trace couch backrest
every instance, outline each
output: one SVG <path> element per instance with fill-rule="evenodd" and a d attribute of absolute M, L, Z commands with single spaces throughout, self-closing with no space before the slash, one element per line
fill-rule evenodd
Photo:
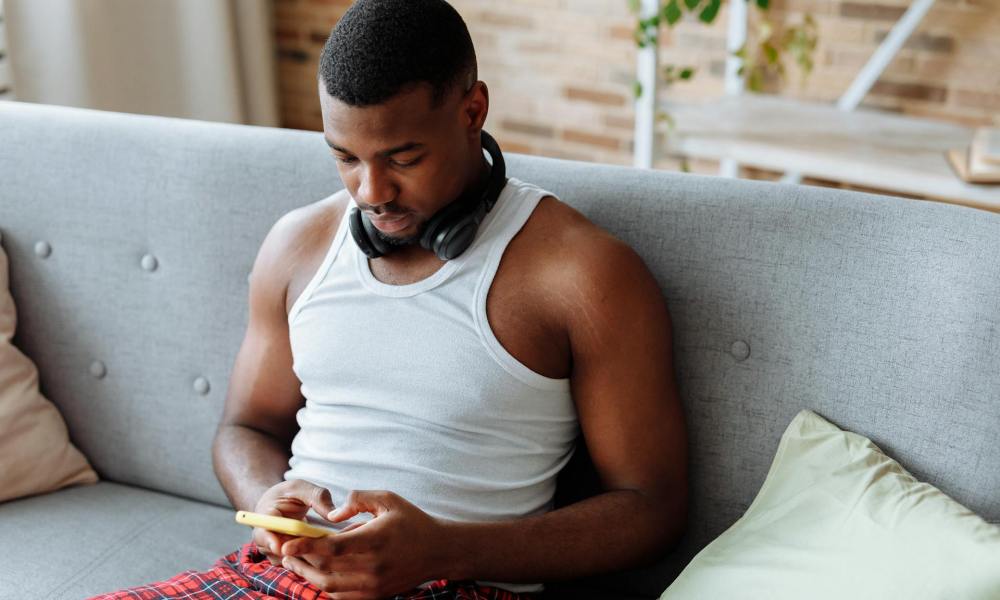
<path fill-rule="evenodd" d="M 699 550 L 743 514 L 766 476 L 782 431 L 799 409 L 811 408 L 838 425 L 867 436 L 914 473 L 996 523 L 1000 514 L 1000 215 L 966 207 L 817 188 L 678 174 L 510 155 L 509 173 L 549 189 L 640 252 L 665 293 L 674 325 L 675 366 L 690 434 L 692 501 L 689 529 L 677 550 L 658 565 L 628 574 L 628 586 L 655 593 Z M 247 277 L 263 236 L 280 214 L 330 194 L 341 186 L 320 133 L 263 128 L 0 101 L 0 232 L 12 266 L 12 289 L 21 317 L 16 341 L 39 365 L 43 391 L 61 408 L 73 439 L 102 477 L 229 506 L 212 470 L 210 446 L 247 318 Z M 102 379 L 90 373 L 94 360 L 106 366 Z M 51 245 L 47 258 L 35 253 L 39 241 Z M 154 271 L 143 267 L 146 254 L 156 258 Z M 565 476 L 562 491 L 578 484 Z"/>

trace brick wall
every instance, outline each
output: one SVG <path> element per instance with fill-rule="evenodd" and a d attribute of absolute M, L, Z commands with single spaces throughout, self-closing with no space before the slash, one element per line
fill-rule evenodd
<path fill-rule="evenodd" d="M 631 92 L 635 69 L 634 20 L 623 0 L 452 0 L 468 25 L 478 52 L 480 76 L 491 88 L 491 109 L 487 127 L 508 151 L 620 164 L 630 164 L 633 121 Z M 866 99 L 863 105 L 966 124 L 1000 123 L 1000 0 L 939 0 Z M 791 62 L 786 80 L 771 87 L 783 95 L 833 102 L 846 87 L 906 7 L 910 0 L 771 0 L 770 19 L 777 24 L 798 22 L 807 11 L 818 23 L 819 38 L 814 71 L 804 84 Z M 351 4 L 351 0 L 275 0 L 282 124 L 295 128 L 322 130 L 315 83 L 318 55 L 331 27 Z M 661 35 L 661 63 L 696 65 L 698 72 L 692 81 L 678 83 L 663 92 L 676 99 L 705 98 L 722 94 L 726 15 L 725 8 L 712 27 L 688 20 Z M 657 166 L 676 169 L 676 161 L 660 159 Z M 693 163 L 694 170 L 714 171 L 714 165 Z M 751 8 L 751 30 L 760 14 Z"/>

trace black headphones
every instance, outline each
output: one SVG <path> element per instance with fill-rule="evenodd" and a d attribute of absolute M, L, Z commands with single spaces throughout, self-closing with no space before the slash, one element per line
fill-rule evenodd
<path fill-rule="evenodd" d="M 419 241 L 422 248 L 433 251 L 441 260 L 450 260 L 460 255 L 470 246 L 475 237 L 479 225 L 487 213 L 492 209 L 507 181 L 503 156 L 497 142 L 485 130 L 481 130 L 481 143 L 493 161 L 488 182 L 483 192 L 478 195 L 474 193 L 459 198 L 441 209 L 430 218 Z M 349 217 L 350 231 L 355 241 L 364 254 L 373 259 L 391 253 L 396 247 L 386 243 L 377 236 L 376 229 L 365 213 L 354 207 Z"/>

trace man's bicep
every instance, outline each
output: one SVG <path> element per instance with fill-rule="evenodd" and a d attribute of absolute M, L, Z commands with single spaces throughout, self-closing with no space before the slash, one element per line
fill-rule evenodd
<path fill-rule="evenodd" d="M 223 425 L 239 425 L 265 432 L 280 440 L 290 442 L 298 428 L 295 418 L 296 413 L 303 403 L 300 391 L 300 383 L 291 368 L 291 354 L 286 340 L 283 344 L 272 336 L 250 327 L 235 361 L 228 389 L 222 421 Z"/>
<path fill-rule="evenodd" d="M 250 276 L 249 311 L 247 330 L 235 360 L 227 393 L 221 425 L 240 425 L 266 432 L 279 439 L 290 442 L 298 428 L 294 417 L 303 402 L 300 390 L 300 383 L 292 369 L 292 357 L 285 306 L 288 272 L 286 255 L 287 239 L 283 234 L 280 221 L 266 238 L 256 259 Z"/>
<path fill-rule="evenodd" d="M 671 320 L 665 300 L 654 278 L 639 256 L 623 242 L 615 241 L 600 244 L 578 272 L 569 326 L 574 368 L 571 383 L 583 433 L 593 462 L 606 489 L 634 489 L 657 495 L 687 493 L 687 439 L 683 411 L 677 392 L 673 364 Z"/>

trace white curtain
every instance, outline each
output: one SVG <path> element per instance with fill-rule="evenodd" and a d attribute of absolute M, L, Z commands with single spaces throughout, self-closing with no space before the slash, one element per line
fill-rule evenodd
<path fill-rule="evenodd" d="M 5 32 L 7 27 L 4 21 L 4 0 L 0 0 L 0 100 L 6 100 L 13 99 L 13 90 L 12 77 L 10 71 Z"/>
<path fill-rule="evenodd" d="M 5 3 L 7 40 L 16 100 L 118 111 L 270 126 L 279 126 L 270 0 L 1 0 Z"/>

